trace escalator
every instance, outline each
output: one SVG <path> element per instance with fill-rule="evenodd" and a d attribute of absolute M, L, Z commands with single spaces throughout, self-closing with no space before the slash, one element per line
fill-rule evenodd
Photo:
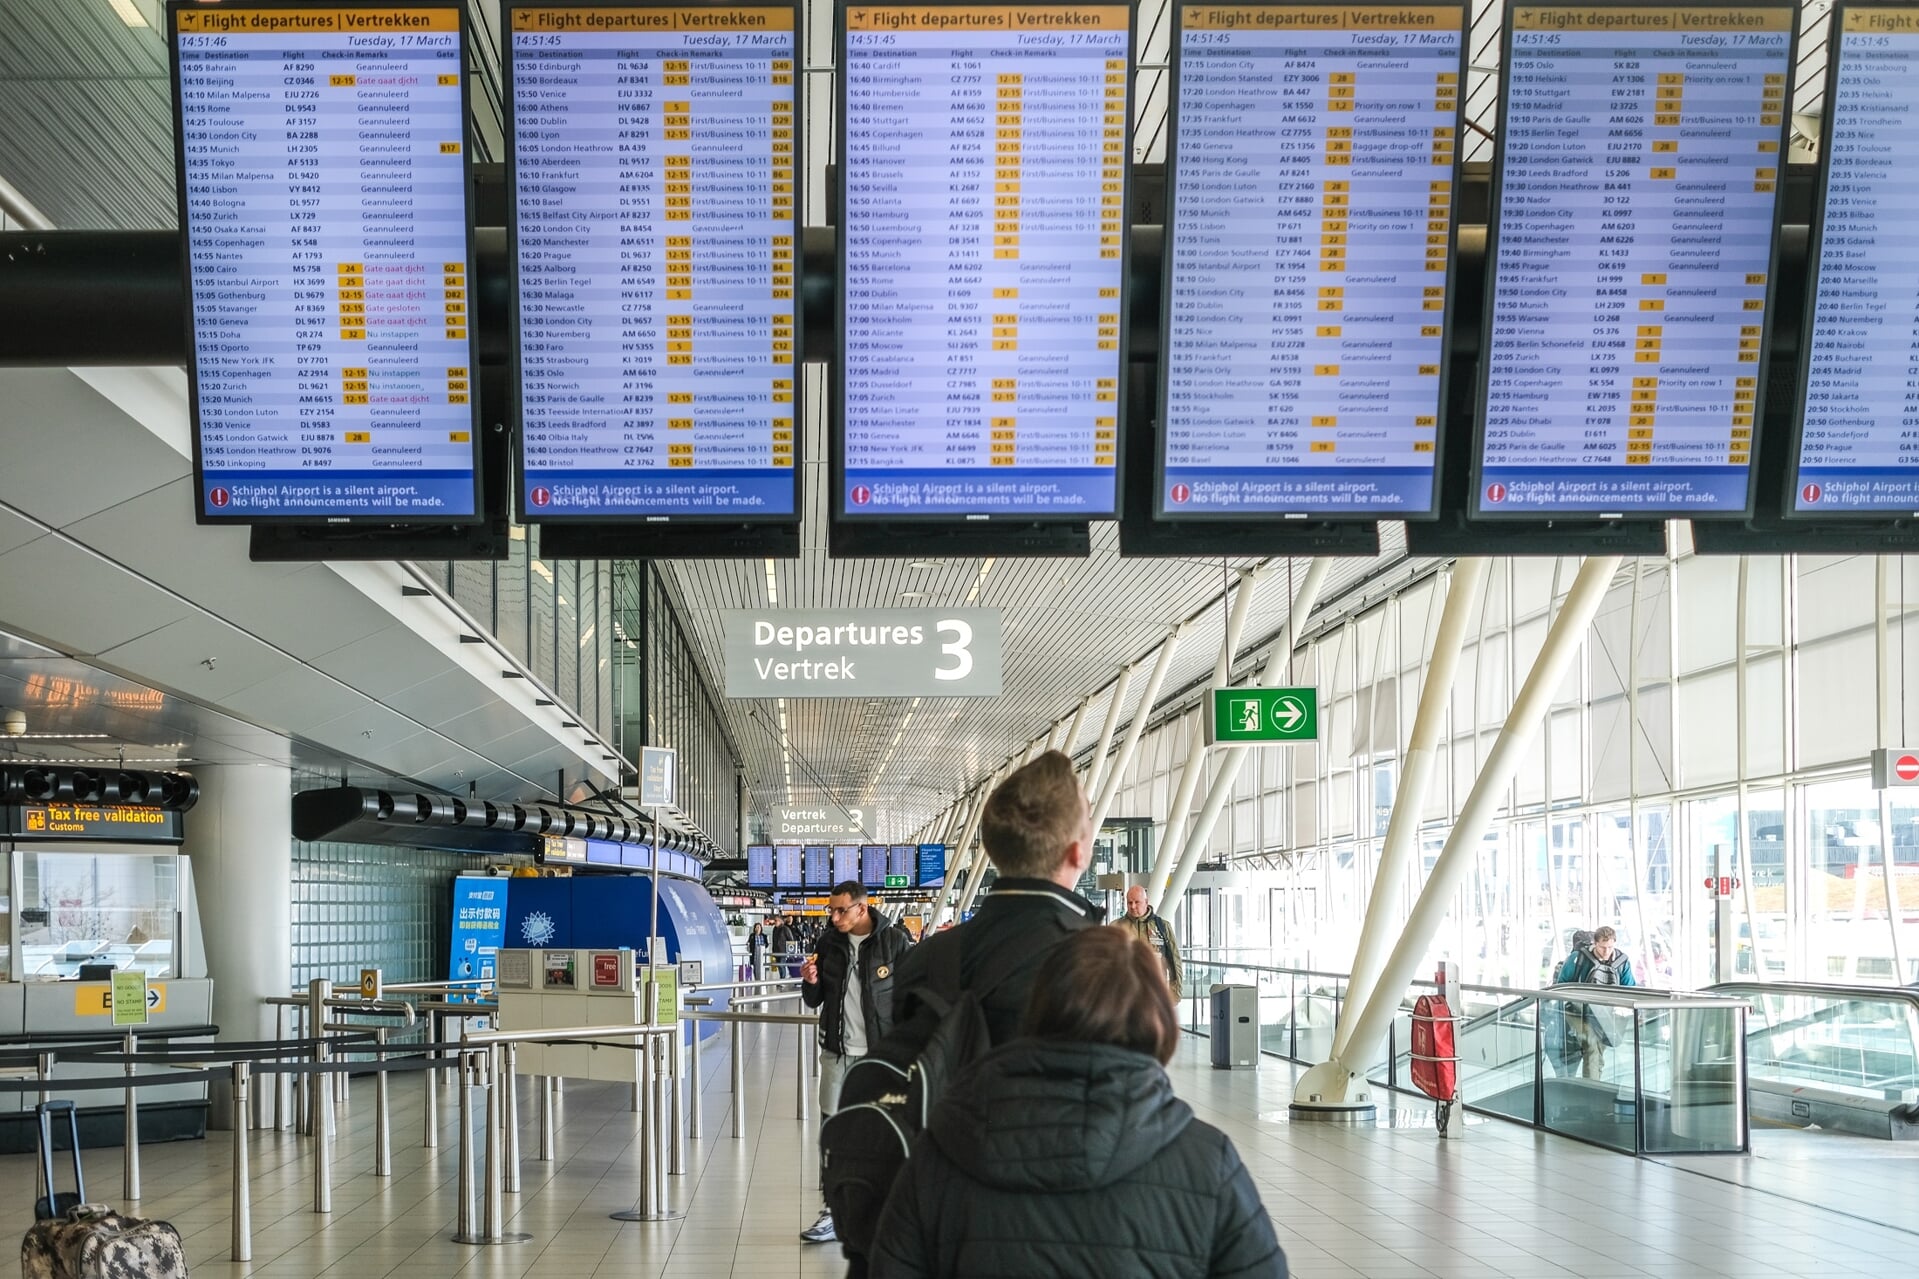
<path fill-rule="evenodd" d="M 1712 994 L 1736 996 L 1751 1004 L 1747 1039 L 1750 1109 L 1756 1122 L 1895 1140 L 1919 1139 L 1919 992 L 1909 988 L 1785 982 L 1729 982 L 1710 987 Z"/>

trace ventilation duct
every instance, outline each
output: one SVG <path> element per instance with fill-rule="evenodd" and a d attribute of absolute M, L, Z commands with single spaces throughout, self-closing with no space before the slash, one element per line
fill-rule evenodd
<path fill-rule="evenodd" d="M 532 803 L 522 804 L 473 801 L 436 793 L 391 791 L 349 786 L 297 792 L 293 798 L 293 834 L 298 840 L 353 842 L 478 854 L 536 854 L 544 836 L 652 844 L 652 829 L 638 821 L 560 804 Z M 669 850 L 694 854 L 703 851 L 697 841 L 680 834 L 664 831 L 661 843 Z"/>

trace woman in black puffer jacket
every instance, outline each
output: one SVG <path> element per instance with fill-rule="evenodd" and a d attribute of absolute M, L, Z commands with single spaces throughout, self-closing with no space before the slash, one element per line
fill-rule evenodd
<path fill-rule="evenodd" d="M 1079 932 L 1050 953 L 1034 986 L 1022 1037 L 992 1051 L 947 1090 L 892 1191 L 878 1227 L 870 1274 L 876 1279 L 1176 1279 L 1286 1279 L 1286 1263 L 1266 1211 L 1232 1142 L 1175 1097 L 1162 1065 L 1170 1059 L 1178 1034 L 1177 1014 L 1157 955 L 1115 928 Z"/>

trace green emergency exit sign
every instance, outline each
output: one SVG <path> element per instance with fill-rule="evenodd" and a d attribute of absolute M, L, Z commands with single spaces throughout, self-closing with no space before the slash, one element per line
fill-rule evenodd
<path fill-rule="evenodd" d="M 884 879 L 884 887 L 888 889 L 902 889 L 910 887 L 910 880 L 908 876 L 902 875 L 886 875 Z"/>
<path fill-rule="evenodd" d="M 1208 738 L 1210 744 L 1249 744 L 1279 742 L 1317 741 L 1318 737 L 1317 690 L 1313 687 L 1254 688 L 1218 688 L 1212 692 L 1213 703 Z"/>

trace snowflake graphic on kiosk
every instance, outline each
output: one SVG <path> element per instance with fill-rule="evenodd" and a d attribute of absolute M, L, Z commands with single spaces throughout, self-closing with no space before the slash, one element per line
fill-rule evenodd
<path fill-rule="evenodd" d="M 526 944 L 532 947 L 543 947 L 552 941 L 556 933 L 556 927 L 553 919 L 546 912 L 535 910 L 526 916 L 522 924 L 522 937 Z"/>

